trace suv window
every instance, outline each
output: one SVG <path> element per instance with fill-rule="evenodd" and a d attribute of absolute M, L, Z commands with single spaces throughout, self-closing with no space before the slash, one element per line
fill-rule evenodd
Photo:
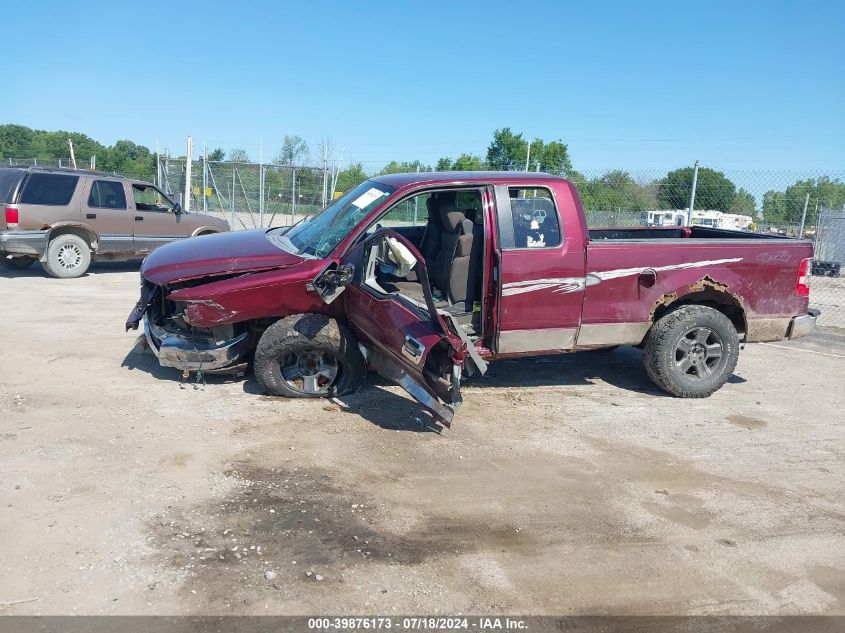
<path fill-rule="evenodd" d="M 132 184 L 134 202 L 138 211 L 146 211 L 169 212 L 173 210 L 173 204 L 164 194 L 154 187 L 149 185 Z"/>
<path fill-rule="evenodd" d="M 561 231 L 557 211 L 550 192 L 543 188 L 526 188 L 510 187 L 509 193 L 513 225 L 514 244 L 502 246 L 514 248 L 547 248 L 556 247 L 561 244 Z"/>
<path fill-rule="evenodd" d="M 20 196 L 19 203 L 24 204 L 63 206 L 68 204 L 73 196 L 79 177 L 74 175 L 47 173 L 31 173 L 27 179 Z"/>
<path fill-rule="evenodd" d="M 0 202 L 11 202 L 14 191 L 23 174 L 22 170 L 11 168 L 0 168 Z"/>
<path fill-rule="evenodd" d="M 126 199 L 124 189 L 122 183 L 113 181 L 97 180 L 92 183 L 90 194 L 88 200 L 88 206 L 94 208 L 122 209 L 126 209 Z"/>

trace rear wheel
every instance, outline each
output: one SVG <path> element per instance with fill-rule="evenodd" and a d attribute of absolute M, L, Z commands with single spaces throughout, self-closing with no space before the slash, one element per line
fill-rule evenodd
<path fill-rule="evenodd" d="M 689 398 L 707 397 L 722 387 L 732 374 L 738 361 L 739 347 L 738 335 L 732 323 L 725 315 L 711 307 L 696 305 L 684 305 L 676 308 L 659 319 L 651 328 L 646 337 L 643 350 L 643 360 L 647 374 L 656 385 L 675 396 Z"/>
<path fill-rule="evenodd" d="M 345 328 L 334 320 L 320 314 L 293 315 L 278 321 L 269 327 L 260 338 L 255 352 L 254 371 L 257 380 L 269 394 L 290 397 L 329 397 L 351 393 L 360 387 L 366 375 L 366 364 L 354 338 Z"/>
<path fill-rule="evenodd" d="M 23 270 L 29 267 L 38 260 L 36 257 L 25 256 L 1 255 L 0 260 L 5 268 L 13 270 Z"/>
<path fill-rule="evenodd" d="M 59 278 L 74 278 L 83 275 L 89 268 L 91 261 L 91 250 L 86 240 L 75 234 L 66 233 L 57 236 L 49 242 L 46 255 L 45 269 L 50 275 Z"/>

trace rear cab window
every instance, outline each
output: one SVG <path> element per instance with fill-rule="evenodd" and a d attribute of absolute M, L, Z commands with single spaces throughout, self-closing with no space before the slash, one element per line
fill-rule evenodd
<path fill-rule="evenodd" d="M 508 226 L 501 229 L 502 248 L 513 249 L 533 249 L 554 248 L 562 245 L 562 235 L 559 217 L 551 192 L 545 187 L 508 187 L 508 198 L 510 205 L 510 213 L 505 216 L 500 216 L 500 221 L 507 222 Z"/>
<path fill-rule="evenodd" d="M 23 186 L 18 203 L 23 204 L 58 206 L 65 206 L 69 204 L 72 198 L 79 180 L 79 176 L 66 174 L 44 173 L 31 173 Z"/>

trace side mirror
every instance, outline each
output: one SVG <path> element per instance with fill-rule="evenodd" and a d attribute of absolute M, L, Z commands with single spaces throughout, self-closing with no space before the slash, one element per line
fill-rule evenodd
<path fill-rule="evenodd" d="M 175 206 L 174 204 L 173 210 L 174 214 L 178 216 L 182 214 L 183 210 L 180 203 L 176 202 Z"/>
<path fill-rule="evenodd" d="M 344 264 L 337 266 L 332 262 L 314 281 L 311 289 L 316 290 L 322 299 L 328 304 L 334 301 L 343 291 L 347 285 L 353 281 L 355 269 L 351 264 Z"/>

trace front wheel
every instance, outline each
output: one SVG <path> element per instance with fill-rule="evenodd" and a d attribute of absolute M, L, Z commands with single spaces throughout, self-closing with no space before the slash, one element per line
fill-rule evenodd
<path fill-rule="evenodd" d="M 329 397 L 351 393 L 360 387 L 366 375 L 366 364 L 352 334 L 335 320 L 316 314 L 300 314 L 281 319 L 269 327 L 260 338 L 255 353 L 254 370 L 256 378 L 268 394 L 281 396 L 314 398 L 319 397 Z"/>
<path fill-rule="evenodd" d="M 682 305 L 670 311 L 653 324 L 646 336 L 643 349 L 643 361 L 648 376 L 657 386 L 675 396 L 687 398 L 700 398 L 709 396 L 723 386 L 732 374 L 737 364 L 739 351 L 739 339 L 735 328 L 726 316 L 714 308 L 700 305 Z"/>

